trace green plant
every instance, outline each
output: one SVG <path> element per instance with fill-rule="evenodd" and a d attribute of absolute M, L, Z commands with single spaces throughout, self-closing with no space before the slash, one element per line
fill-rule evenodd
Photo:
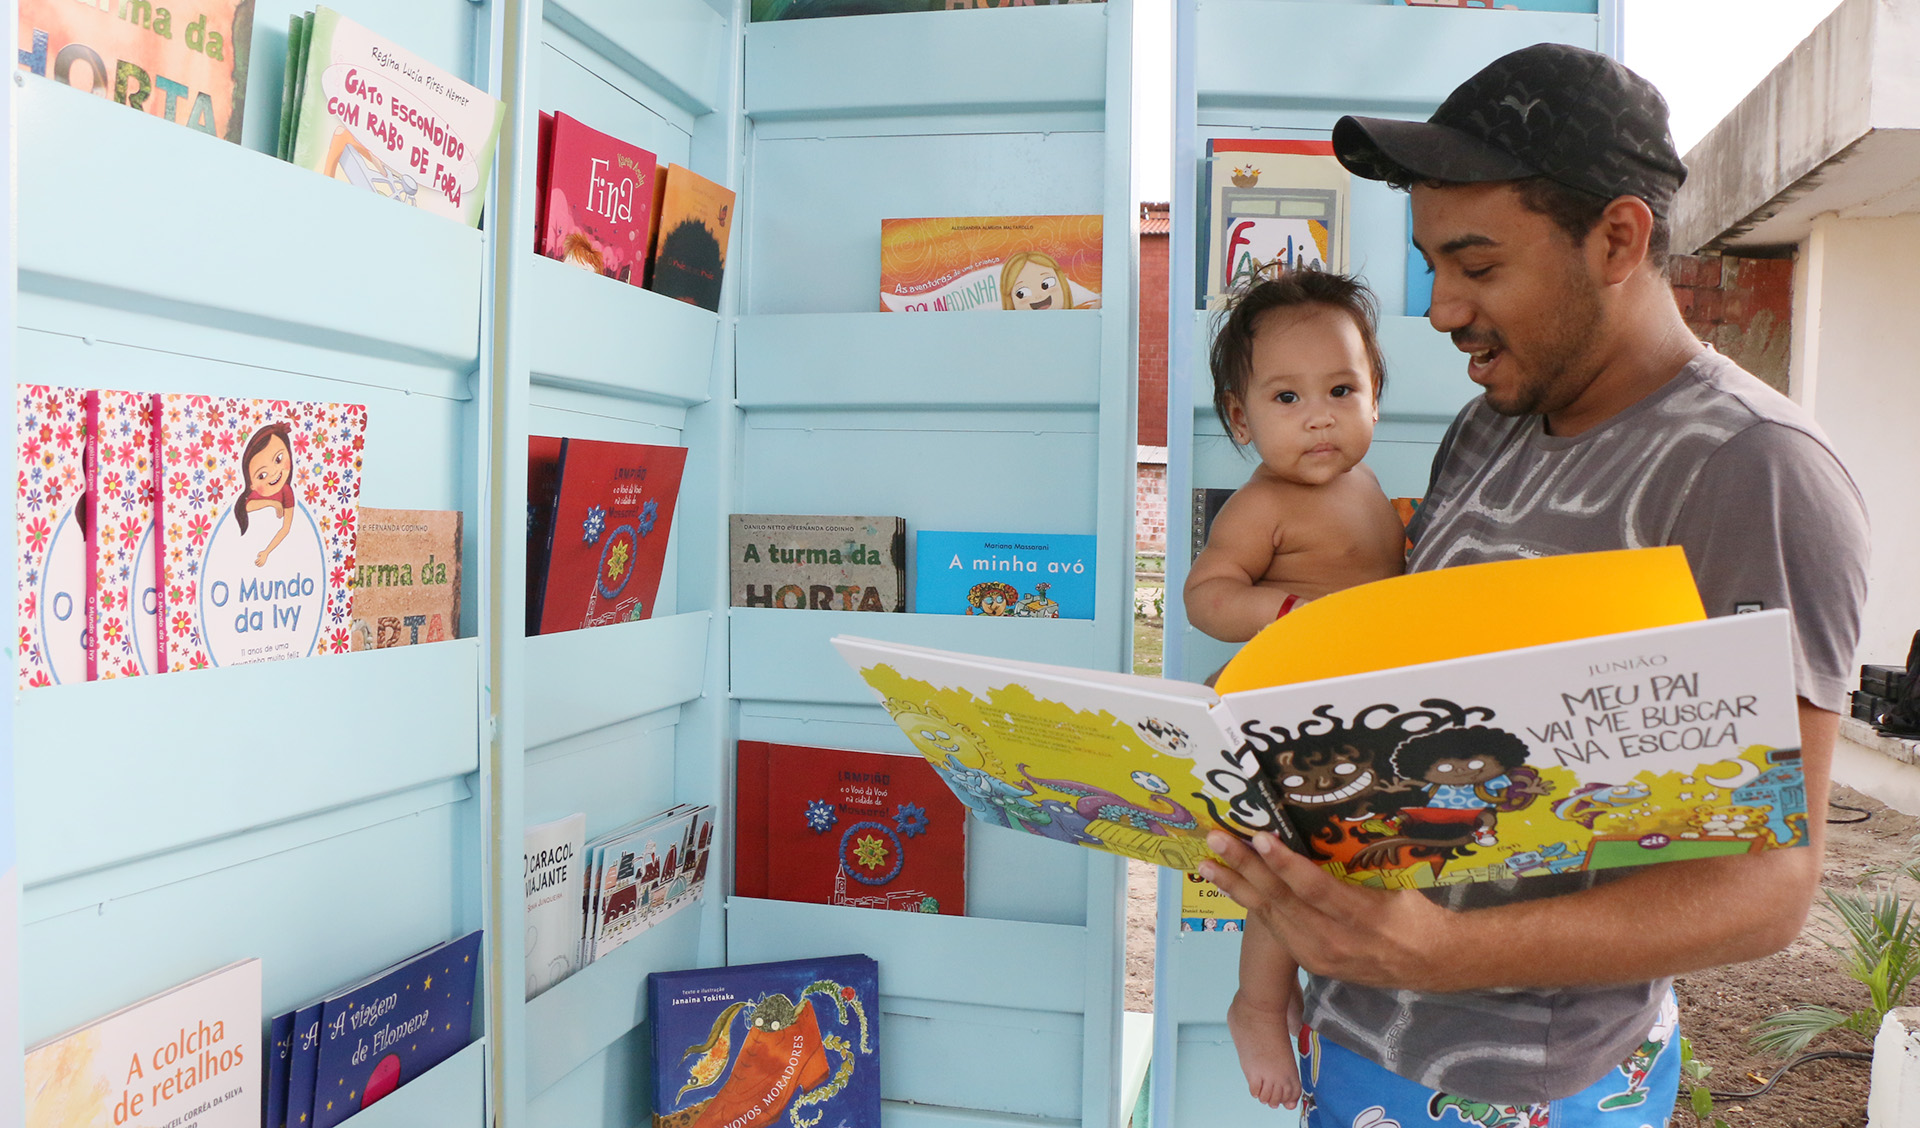
<path fill-rule="evenodd" d="M 1690 1039 L 1682 1036 L 1680 1045 L 1682 1082 L 1688 1089 L 1690 1106 L 1698 1122 L 1711 1128 L 1730 1128 L 1724 1119 L 1713 1115 L 1713 1099 L 1705 1080 L 1714 1068 L 1695 1057 Z"/>
<path fill-rule="evenodd" d="M 1839 955 L 1846 975 L 1868 988 L 1869 1006 L 1848 1012 L 1824 1005 L 1801 1005 L 1767 1018 L 1758 1023 L 1751 1041 L 1757 1050 L 1788 1058 L 1803 1052 L 1813 1039 L 1834 1030 L 1848 1030 L 1871 1040 L 1888 1010 L 1903 1004 L 1910 985 L 1920 973 L 1920 924 L 1914 920 L 1915 905 L 1891 885 L 1876 891 L 1825 891 L 1827 903 L 1847 934 L 1845 944 L 1828 946 Z M 1905 867 L 1902 874 L 1912 877 L 1912 867 Z"/>

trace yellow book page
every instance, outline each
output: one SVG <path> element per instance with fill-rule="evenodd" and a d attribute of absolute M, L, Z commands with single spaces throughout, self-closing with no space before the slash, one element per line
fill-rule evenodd
<path fill-rule="evenodd" d="M 1486 563 L 1405 575 L 1350 588 L 1308 603 L 1263 629 L 1226 665 L 1215 686 L 1220 694 L 1310 681 L 1701 620 L 1706 616 L 1681 547 L 1671 546 Z"/>

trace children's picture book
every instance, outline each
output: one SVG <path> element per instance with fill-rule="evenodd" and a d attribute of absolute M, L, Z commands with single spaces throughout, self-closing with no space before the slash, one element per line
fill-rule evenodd
<path fill-rule="evenodd" d="M 544 575 L 538 603 L 538 633 L 544 634 L 652 618 L 663 573 L 676 502 L 686 458 L 686 448 L 568 438 L 563 441 L 557 465 L 553 508 L 542 567 Z"/>
<path fill-rule="evenodd" d="M 1208 141 L 1200 249 L 1199 308 L 1217 308 L 1224 297 L 1278 263 L 1280 268 L 1309 267 L 1345 272 L 1348 264 L 1348 220 L 1351 177 L 1333 156 L 1331 141 L 1309 140 L 1216 139 Z"/>
<path fill-rule="evenodd" d="M 87 440 L 86 394 L 82 389 L 17 383 L 14 387 L 17 481 L 15 502 L 18 663 L 17 687 L 21 689 L 87 680 L 86 584 L 87 540 L 84 529 L 85 448 Z"/>
<path fill-rule="evenodd" d="M 296 1012 L 288 1012 L 274 1017 L 269 1023 L 265 1053 L 267 1057 L 263 1118 L 264 1128 L 285 1128 L 288 1097 L 288 1075 L 292 1057 L 293 1031 Z"/>
<path fill-rule="evenodd" d="M 582 922 L 581 912 L 586 820 L 584 813 L 576 813 L 561 819 L 525 828 L 524 837 L 523 873 L 525 885 L 525 906 L 527 999 L 534 997 L 578 970 Z"/>
<path fill-rule="evenodd" d="M 1069 310 L 1099 308 L 1102 284 L 1102 217 L 1098 215 L 1061 215 L 882 219 L 880 311 Z"/>
<path fill-rule="evenodd" d="M 199 1128 L 255 1128 L 261 1121 L 263 1078 L 261 1047 L 261 963 L 256 958 L 234 962 L 28 1048 L 25 1059 L 25 1128 L 118 1128 L 125 1125 L 197 1124 Z"/>
<path fill-rule="evenodd" d="M 169 394 L 154 396 L 154 436 L 160 590 L 159 634 L 162 669 L 167 672 L 348 652 L 358 499 L 367 413 L 362 405 Z"/>
<path fill-rule="evenodd" d="M 679 165 L 670 163 L 661 179 L 660 199 L 655 219 L 656 249 L 648 287 L 665 296 L 717 312 L 719 308 L 736 193 Z"/>
<path fill-rule="evenodd" d="M 154 478 L 152 470 L 152 395 L 145 393 L 99 390 L 87 392 L 86 497 L 87 524 L 86 609 L 88 627 L 88 680 L 105 680 L 158 672 L 158 586 L 154 542 Z"/>
<path fill-rule="evenodd" d="M 309 1128 L 312 1122 L 321 1032 L 320 1026 L 322 1006 L 320 999 L 292 1012 L 292 1031 L 288 1070 L 286 1122 L 289 1128 Z"/>
<path fill-rule="evenodd" d="M 927 763 L 917 756 L 743 741 L 738 744 L 735 893 L 742 896 L 898 911 L 965 915 L 965 809 Z"/>
<path fill-rule="evenodd" d="M 732 606 L 851 611 L 905 612 L 905 519 L 893 516 L 734 514 L 730 518 Z"/>
<path fill-rule="evenodd" d="M 351 650 L 357 651 L 442 641 L 459 637 L 463 514 L 457 510 L 409 510 L 360 507 L 357 516 L 357 547 L 352 578 Z"/>
<path fill-rule="evenodd" d="M 527 594 L 527 618 L 525 633 L 530 636 L 539 634 L 541 596 L 545 589 L 546 568 L 553 525 L 553 507 L 557 490 L 560 455 L 565 439 L 549 436 L 528 436 L 528 489 L 526 574 Z"/>
<path fill-rule="evenodd" d="M 1192 871 L 1181 874 L 1180 932 L 1237 933 L 1245 930 L 1246 911 L 1217 887 Z"/>
<path fill-rule="evenodd" d="M 320 1035 L 312 1109 L 313 1128 L 330 1128 L 378 1101 L 464 1048 L 471 1041 L 483 932 L 476 931 L 408 959 L 376 978 L 330 997 L 321 1004 Z"/>
<path fill-rule="evenodd" d="M 1269 830 L 1346 881 L 1397 888 L 1634 865 L 1804 844 L 1807 834 L 1788 614 L 1772 611 L 1706 620 L 1679 547 L 1480 564 L 1377 581 L 1315 600 L 1261 631 L 1223 670 L 1216 691 L 1186 683 L 964 655 L 842 636 L 832 640 L 908 736 L 979 818 L 1004 827 L 1191 871 L 1209 854 L 1203 837 L 1216 826 L 1239 834 Z"/>
<path fill-rule="evenodd" d="M 478 227 L 505 104 L 443 69 L 326 7 L 315 7 L 307 34 L 290 160 L 294 164 L 421 209 Z"/>
<path fill-rule="evenodd" d="M 541 169 L 546 181 L 535 204 L 542 217 L 539 254 L 639 287 L 645 282 L 658 161 L 651 152 L 594 129 L 564 113 L 554 113 Z"/>
<path fill-rule="evenodd" d="M 255 0 L 196 0 L 168 5 L 57 0 L 20 0 L 17 53 L 20 68 L 161 118 L 236 143 L 240 143 Z"/>
<path fill-rule="evenodd" d="M 879 1128 L 881 1116 L 878 967 L 865 955 L 842 956 L 654 973 L 647 978 L 647 1005 L 653 1044 L 653 1128 L 684 1125 L 783 1124 Z"/>
<path fill-rule="evenodd" d="M 701 899 L 710 863 L 713 830 L 712 811 L 706 806 L 678 806 L 642 823 L 637 829 L 621 831 L 597 839 L 587 849 L 593 884 L 587 939 L 588 961 L 606 956 L 655 925 Z"/>
<path fill-rule="evenodd" d="M 951 614 L 1002 617 L 1093 619 L 1096 537 L 1084 534 L 941 532 L 924 530 L 916 532 L 917 562 L 914 609 L 921 614 Z"/>
<path fill-rule="evenodd" d="M 750 17 L 751 22 L 859 15 L 943 11 L 962 9 L 991 9 L 1081 3 L 1096 3 L 1102 0 L 751 0 Z"/>
<path fill-rule="evenodd" d="M 543 244 L 546 218 L 545 203 L 547 199 L 550 179 L 552 146 L 555 116 L 552 112 L 541 111 L 538 116 L 536 147 L 536 192 L 534 206 L 534 250 L 539 253 Z"/>

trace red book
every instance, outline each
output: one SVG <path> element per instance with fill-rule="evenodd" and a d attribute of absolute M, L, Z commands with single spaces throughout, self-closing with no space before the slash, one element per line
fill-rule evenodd
<path fill-rule="evenodd" d="M 764 867 L 764 888 L 757 895 L 791 901 L 955 915 L 965 915 L 966 810 L 929 764 L 921 757 L 743 741 L 739 746 L 740 778 L 736 884 L 746 896 Z M 764 815 L 747 808 L 764 798 Z M 764 769 L 764 783 L 752 776 Z"/>
<path fill-rule="evenodd" d="M 539 254 L 544 244 L 545 208 L 549 187 L 554 114 L 545 111 L 539 113 L 537 134 L 535 217 L 535 251 Z"/>
<path fill-rule="evenodd" d="M 539 633 L 541 597 L 545 589 L 546 564 L 551 547 L 551 536 L 560 458 L 564 440 L 558 437 L 529 436 L 528 473 L 528 540 L 525 572 L 527 601 L 526 635 L 531 636 Z"/>
<path fill-rule="evenodd" d="M 686 448 L 617 443 L 570 438 L 563 441 L 538 614 L 539 634 L 645 619 L 652 616 L 664 566 L 675 503 L 686 459 Z"/>
<path fill-rule="evenodd" d="M 539 253 L 640 287 L 645 281 L 657 165 L 655 154 L 588 127 L 563 113 L 554 113 L 545 188 L 537 205 L 543 211 Z"/>

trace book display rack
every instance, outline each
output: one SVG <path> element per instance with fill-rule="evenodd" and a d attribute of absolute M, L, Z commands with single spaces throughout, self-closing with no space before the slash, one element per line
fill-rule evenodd
<path fill-rule="evenodd" d="M 1538 41 L 1564 42 L 1619 55 L 1620 0 L 1590 0 L 1583 11 L 1494 10 L 1403 6 L 1396 4 L 1252 0 L 1175 0 L 1175 63 L 1173 216 L 1198 216 L 1207 179 L 1202 165 L 1210 139 L 1325 142 L 1342 114 L 1424 120 L 1462 79 L 1505 53 Z M 1421 497 L 1433 454 L 1456 412 L 1477 393 L 1451 340 L 1407 310 L 1408 271 L 1422 269 L 1410 251 L 1407 197 L 1381 184 L 1356 178 L 1351 183 L 1348 270 L 1365 279 L 1381 300 L 1380 339 L 1389 375 L 1368 461 L 1389 497 Z M 1268 1124 L 1275 1114 L 1249 1097 L 1223 1017 L 1237 983 L 1238 933 L 1180 931 L 1181 875 L 1163 870 L 1159 879 L 1151 1106 L 1154 1124 Z M 1171 231 L 1169 307 L 1167 591 L 1180 591 L 1188 572 L 1194 491 L 1240 487 L 1255 464 L 1236 450 L 1214 415 L 1207 361 L 1211 314 L 1196 307 L 1197 272 L 1207 244 L 1199 223 L 1175 221 Z M 1172 678 L 1198 682 L 1223 665 L 1237 647 L 1210 638 L 1188 624 L 1180 600 L 1167 601 L 1164 670 Z M 1314 45 L 1274 66 L 1271 44 Z"/>
<path fill-rule="evenodd" d="M 507 104 L 480 229 L 351 189 L 274 158 L 290 2 L 258 0 L 241 144 L 176 127 L 51 80 L 17 73 L 17 382 L 366 404 L 364 505 L 464 513 L 461 637 L 428 645 L 30 690 L 14 700 L 21 919 L 20 1019 L 28 1044 L 236 959 L 260 957 L 264 1012 L 276 1014 L 435 943 L 485 928 L 484 1012 L 475 1044 L 359 1114 L 359 1124 L 625 1126 L 648 1118 L 646 976 L 656 971 L 861 952 L 879 961 L 887 1124 L 1117 1123 L 1124 896 L 1121 864 L 996 830 L 970 836 L 968 917 L 948 917 L 727 897 L 734 742 L 745 739 L 906 752 L 910 746 L 827 642 L 853 614 L 728 607 L 729 513 L 901 513 L 914 528 L 1054 530 L 1099 537 L 1095 618 L 979 625 L 960 615 L 859 615 L 858 630 L 907 642 L 1119 670 L 1131 661 L 1135 234 L 1130 185 L 1132 7 L 1128 1 L 751 24 L 728 0 L 338 0 L 338 10 Z M 561 110 L 738 192 L 722 305 L 716 314 L 533 253 L 537 118 Z M 527 638 L 524 623 L 527 436 L 686 446 L 688 458 L 657 605 L 643 621 Z M 581 810 L 593 835 L 676 802 L 712 805 L 721 846 L 705 900 L 524 1002 L 522 828 Z M 1050 318 L 873 313 L 883 217 L 1096 213 L 1104 216 L 1104 307 Z"/>

